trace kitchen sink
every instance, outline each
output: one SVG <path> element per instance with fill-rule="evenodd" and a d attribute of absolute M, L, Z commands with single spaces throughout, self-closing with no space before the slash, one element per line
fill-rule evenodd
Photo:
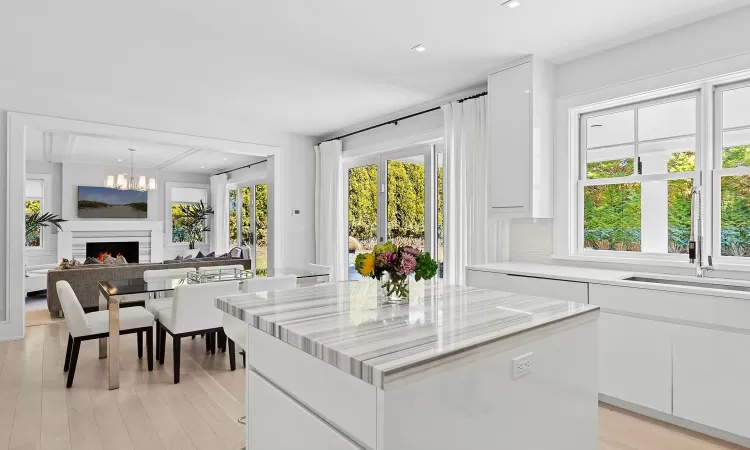
<path fill-rule="evenodd" d="M 750 286 L 735 285 L 718 283 L 714 283 L 686 280 L 676 280 L 635 276 L 633 277 L 626 278 L 622 281 L 631 281 L 662 284 L 694 287 L 727 290 L 735 291 L 750 292 Z"/>

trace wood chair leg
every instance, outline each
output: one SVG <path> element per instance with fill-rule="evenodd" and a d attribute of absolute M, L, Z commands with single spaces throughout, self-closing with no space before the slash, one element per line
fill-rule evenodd
<path fill-rule="evenodd" d="M 214 355 L 215 355 L 217 346 L 217 333 L 215 332 L 211 333 L 210 332 L 211 340 L 211 354 Z"/>
<path fill-rule="evenodd" d="M 72 335 L 69 334 L 68 342 L 67 343 L 67 347 L 64 365 L 64 372 L 68 372 L 70 364 L 71 352 L 72 354 L 73 340 Z"/>
<path fill-rule="evenodd" d="M 144 332 L 140 331 L 136 333 L 137 335 L 137 341 L 138 359 L 142 359 L 143 357 L 143 333 Z"/>
<path fill-rule="evenodd" d="M 229 339 L 228 340 L 229 357 L 230 365 L 230 370 L 235 372 L 236 368 L 236 364 L 235 345 L 233 340 Z"/>
<path fill-rule="evenodd" d="M 223 354 L 224 353 L 225 353 L 227 349 L 227 338 L 226 334 L 222 331 L 218 331 L 219 339 L 219 348 Z"/>
<path fill-rule="evenodd" d="M 81 341 L 79 338 L 73 338 L 72 351 L 71 355 L 66 387 L 71 388 L 74 379 L 80 347 Z"/>
<path fill-rule="evenodd" d="M 158 360 L 160 353 L 160 332 L 159 334 L 160 326 L 160 322 L 157 320 L 155 320 L 155 345 L 156 357 Z"/>
<path fill-rule="evenodd" d="M 159 356 L 159 360 L 160 366 L 164 364 L 165 357 L 166 339 L 166 328 L 162 325 L 160 326 L 159 337 L 160 344 L 159 351 L 160 351 Z"/>
<path fill-rule="evenodd" d="M 153 371 L 154 357 L 154 332 L 153 328 L 148 328 L 146 331 L 147 358 L 147 365 L 149 371 Z"/>
<path fill-rule="evenodd" d="M 173 347 L 174 369 L 174 384 L 178 384 L 180 381 L 180 365 L 181 343 L 181 338 L 174 336 L 173 339 Z"/>

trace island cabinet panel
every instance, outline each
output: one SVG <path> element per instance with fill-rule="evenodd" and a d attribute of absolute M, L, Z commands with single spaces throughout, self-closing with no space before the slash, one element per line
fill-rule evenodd
<path fill-rule="evenodd" d="M 249 441 L 248 450 L 289 450 L 294 449 L 317 450 L 357 450 L 362 449 L 322 420 L 253 371 L 249 370 L 247 374 L 248 413 L 247 422 Z"/>
<path fill-rule="evenodd" d="M 376 448 L 376 387 L 363 381 L 284 342 L 251 326 L 248 329 L 248 341 L 247 360 L 249 365 L 263 376 L 328 422 L 366 448 Z"/>
<path fill-rule="evenodd" d="M 588 296 L 588 287 L 587 283 L 525 276 L 473 270 L 467 270 L 467 285 L 476 287 L 537 296 L 581 303 L 589 303 Z"/>
<path fill-rule="evenodd" d="M 599 342 L 599 389 L 602 394 L 618 399 L 666 413 L 671 414 L 672 394 L 671 386 L 672 380 L 672 343 L 671 339 L 675 325 L 614 314 L 602 313 L 600 319 Z"/>
<path fill-rule="evenodd" d="M 685 326 L 680 326 L 674 345 L 674 412 L 675 416 L 723 430 L 750 439 L 750 336 L 743 334 Z"/>
<path fill-rule="evenodd" d="M 598 312 L 557 325 L 553 325 L 481 347 L 459 358 L 445 362 L 397 381 L 383 392 L 380 401 L 378 450 L 456 450 L 460 449 L 483 450 L 505 449 L 522 450 L 594 450 L 598 449 L 598 425 L 597 354 Z M 531 353 L 533 371 L 522 377 L 513 379 L 513 359 Z"/>

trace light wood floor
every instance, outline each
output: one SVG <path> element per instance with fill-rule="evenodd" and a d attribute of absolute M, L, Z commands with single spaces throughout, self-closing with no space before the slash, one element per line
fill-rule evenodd
<path fill-rule="evenodd" d="M 156 365 L 150 374 L 136 356 L 134 334 L 121 339 L 121 388 L 112 392 L 107 389 L 105 360 L 98 360 L 96 341 L 83 342 L 73 389 L 65 389 L 62 367 L 68 335 L 64 323 L 26 328 L 26 340 L 0 343 L 0 449 L 65 449 L 78 450 L 101 449 L 167 449 L 190 450 L 240 449 L 243 444 L 243 428 L 235 420 L 243 414 L 244 378 L 243 371 L 229 372 L 227 355 L 206 356 L 204 340 L 184 340 L 181 384 L 172 384 L 171 354 L 168 347 L 165 366 Z M 600 450 L 715 450 L 740 448 L 605 406 L 600 407 Z"/>

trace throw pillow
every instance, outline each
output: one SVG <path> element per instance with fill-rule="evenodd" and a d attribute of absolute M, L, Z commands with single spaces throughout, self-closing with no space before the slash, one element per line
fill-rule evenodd
<path fill-rule="evenodd" d="M 102 263 L 101 261 L 96 258 L 92 257 L 88 257 L 83 263 L 83 265 L 101 265 Z"/>
<path fill-rule="evenodd" d="M 184 259 L 193 259 L 193 256 L 191 255 L 189 255 L 183 258 Z"/>
<path fill-rule="evenodd" d="M 204 258 L 205 257 L 201 251 L 199 251 L 195 258 L 197 259 L 202 258 Z"/>
<path fill-rule="evenodd" d="M 215 257 L 215 252 L 213 251 L 208 254 L 204 256 L 207 258 L 211 258 Z"/>
<path fill-rule="evenodd" d="M 58 267 L 58 269 L 69 269 L 73 267 L 81 265 L 81 263 L 74 259 L 73 260 L 69 260 L 63 257 L 62 261 Z"/>
<path fill-rule="evenodd" d="M 118 255 L 116 258 L 116 263 L 119 265 L 123 265 L 128 264 L 128 261 L 122 255 Z"/>
<path fill-rule="evenodd" d="M 109 255 L 104 258 L 103 263 L 106 265 L 113 265 L 117 264 L 117 260 L 113 257 Z"/>
<path fill-rule="evenodd" d="M 184 258 L 180 255 L 176 256 L 178 257 L 175 257 L 174 261 L 178 261 L 183 259 Z"/>

